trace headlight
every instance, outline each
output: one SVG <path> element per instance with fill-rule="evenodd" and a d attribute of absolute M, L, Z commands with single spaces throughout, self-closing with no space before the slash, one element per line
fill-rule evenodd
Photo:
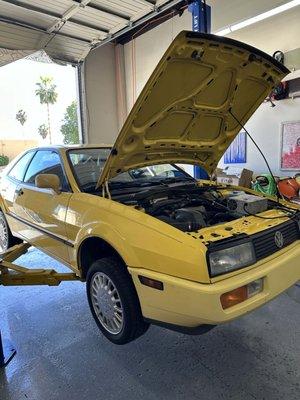
<path fill-rule="evenodd" d="M 209 260 L 210 270 L 211 276 L 215 276 L 233 271 L 250 265 L 255 263 L 256 259 L 254 250 L 251 242 L 240 244 L 232 247 L 226 248 L 219 250 L 213 251 L 209 253 Z"/>

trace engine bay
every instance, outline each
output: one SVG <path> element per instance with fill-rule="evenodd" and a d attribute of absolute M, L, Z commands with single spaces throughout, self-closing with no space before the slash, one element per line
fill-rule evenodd
<path fill-rule="evenodd" d="M 184 232 L 195 232 L 203 228 L 229 222 L 244 216 L 255 215 L 262 212 L 279 207 L 278 203 L 267 199 L 263 197 L 247 193 L 243 191 L 236 191 L 221 187 L 208 185 L 203 187 L 193 183 L 181 185 L 176 184 L 142 189 L 136 192 L 117 195 L 113 196 L 113 199 L 124 204 L 132 206 Z"/>

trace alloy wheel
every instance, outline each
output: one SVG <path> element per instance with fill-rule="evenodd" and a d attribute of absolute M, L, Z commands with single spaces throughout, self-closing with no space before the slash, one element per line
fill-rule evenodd
<path fill-rule="evenodd" d="M 120 333 L 123 327 L 124 317 L 123 308 L 119 293 L 114 283 L 107 275 L 102 272 L 98 272 L 93 275 L 91 282 L 90 291 L 92 303 L 95 312 L 99 321 L 104 328 L 109 332 L 116 335 Z"/>

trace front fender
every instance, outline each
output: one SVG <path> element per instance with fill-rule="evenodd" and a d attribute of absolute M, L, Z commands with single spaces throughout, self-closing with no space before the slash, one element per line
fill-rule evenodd
<path fill-rule="evenodd" d="M 146 269 L 170 275 L 201 282 L 209 282 L 206 260 L 206 248 L 202 243 L 191 236 L 147 214 L 142 211 L 115 201 L 82 193 L 73 195 L 69 205 L 67 221 L 67 229 L 71 229 L 69 237 L 74 241 L 74 249 L 72 262 L 76 268 L 77 254 L 81 244 L 87 237 L 97 237 L 102 239 L 115 249 L 122 258 L 128 267 Z M 76 224 L 76 230 L 68 224 L 68 220 Z"/>
<path fill-rule="evenodd" d="M 82 243 L 87 239 L 92 237 L 96 237 L 103 240 L 109 244 L 121 257 L 127 265 L 136 265 L 138 262 L 135 254 L 130 246 L 126 246 L 126 238 L 112 226 L 107 223 L 103 222 L 90 222 L 82 227 L 78 233 L 75 243 L 75 248 L 78 249 L 80 248 Z"/>

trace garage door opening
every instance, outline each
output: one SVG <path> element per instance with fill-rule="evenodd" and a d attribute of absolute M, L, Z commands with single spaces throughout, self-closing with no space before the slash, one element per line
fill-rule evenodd
<path fill-rule="evenodd" d="M 6 163 L 22 151 L 28 148 L 35 146 L 54 144 L 78 144 L 81 140 L 78 125 L 76 74 L 76 69 L 70 65 L 61 65 L 54 63 L 45 55 L 18 60 L 0 68 L 0 100 L 1 104 L 0 115 L 0 151 L 2 164 Z"/>

